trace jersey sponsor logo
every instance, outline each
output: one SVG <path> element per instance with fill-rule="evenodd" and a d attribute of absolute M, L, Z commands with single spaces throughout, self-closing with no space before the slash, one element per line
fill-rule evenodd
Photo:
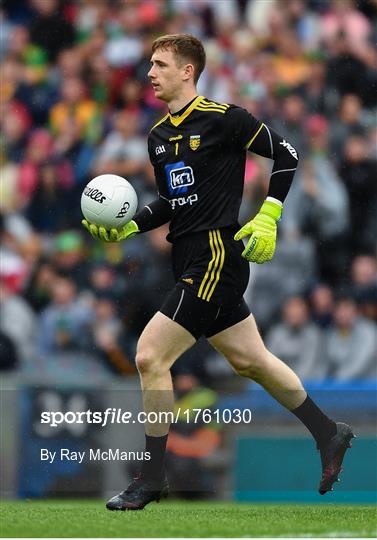
<path fill-rule="evenodd" d="M 166 152 L 164 145 L 160 145 L 155 148 L 155 154 L 158 155 Z"/>
<path fill-rule="evenodd" d="M 188 166 L 183 168 L 170 171 L 170 182 L 173 189 L 190 186 L 194 184 L 194 180 L 192 168 Z"/>
<path fill-rule="evenodd" d="M 193 194 L 191 195 L 174 198 L 169 200 L 171 206 L 173 210 L 178 206 L 183 206 L 187 204 L 192 205 L 196 202 L 198 201 L 198 196 L 197 194 Z"/>
<path fill-rule="evenodd" d="M 286 148 L 295 159 L 298 160 L 298 157 L 296 149 L 289 143 L 285 140 L 279 143 L 279 144 Z"/>
<path fill-rule="evenodd" d="M 165 166 L 165 171 L 166 171 L 168 187 L 171 195 L 175 195 L 187 192 L 189 187 L 193 185 L 195 182 L 193 171 L 190 166 L 186 166 L 184 162 L 183 161 L 175 163 L 169 164 Z"/>
<path fill-rule="evenodd" d="M 123 218 L 126 214 L 128 211 L 130 207 L 130 203 L 128 202 L 124 202 L 122 206 L 122 207 L 119 212 L 116 216 L 116 218 Z"/>
<path fill-rule="evenodd" d="M 95 188 L 89 188 L 87 187 L 84 192 L 84 195 L 97 202 L 101 204 L 105 201 L 107 197 L 99 190 Z"/>
<path fill-rule="evenodd" d="M 189 145 L 191 150 L 195 151 L 199 148 L 201 140 L 200 139 L 200 135 L 192 135 L 190 136 Z"/>

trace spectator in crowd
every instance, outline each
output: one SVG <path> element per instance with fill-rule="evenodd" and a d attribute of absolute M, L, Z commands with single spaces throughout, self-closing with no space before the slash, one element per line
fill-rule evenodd
<path fill-rule="evenodd" d="M 333 319 L 334 301 L 334 297 L 332 289 L 326 283 L 319 283 L 310 291 L 310 304 L 312 320 L 322 329 L 328 328 L 332 323 Z"/>
<path fill-rule="evenodd" d="M 24 361 L 31 361 L 35 352 L 33 345 L 37 329 L 37 322 L 33 311 L 23 297 L 13 292 L 11 288 L 6 281 L 0 281 L 0 330 L 11 342 L 15 349 L 15 355 L 17 359 Z M 11 352 L 12 345 L 7 343 L 5 344 Z"/>
<path fill-rule="evenodd" d="M 175 376 L 174 385 L 176 397 L 175 406 L 175 412 L 181 411 L 178 422 L 172 424 L 169 434 L 167 445 L 167 452 L 165 460 L 167 473 L 171 483 L 171 489 L 176 495 L 191 499 L 196 498 L 206 498 L 215 492 L 214 479 L 209 468 L 204 465 L 204 460 L 209 461 L 214 454 L 221 441 L 220 431 L 221 426 L 218 422 L 205 423 L 202 417 L 195 421 L 195 410 L 200 409 L 210 410 L 216 406 L 217 396 L 214 391 L 199 385 L 199 381 L 193 373 L 182 373 Z M 190 422 L 187 422 L 186 410 L 190 416 Z"/>
<path fill-rule="evenodd" d="M 25 287 L 24 296 L 33 310 L 37 314 L 46 308 L 50 301 L 52 286 L 56 279 L 57 275 L 54 266 L 47 260 L 40 260 L 34 269 Z"/>
<path fill-rule="evenodd" d="M 138 132 L 138 128 L 137 115 L 124 111 L 116 113 L 114 121 L 114 129 L 108 135 L 99 149 L 98 156 L 94 168 L 94 174 L 97 175 L 107 173 L 117 174 L 124 177 L 131 178 L 141 173 L 148 158 L 145 141 Z"/>
<path fill-rule="evenodd" d="M 117 109 L 121 110 L 127 113 L 133 114 L 137 123 L 139 134 L 147 135 L 150 129 L 150 128 L 158 119 L 156 116 L 156 111 L 146 102 L 145 98 L 146 90 L 140 80 L 136 78 L 128 78 L 123 83 L 119 96 L 113 92 L 115 96 L 114 100 L 116 104 Z"/>
<path fill-rule="evenodd" d="M 302 166 L 285 205 L 285 217 L 282 226 L 286 233 L 292 235 L 296 231 L 301 231 L 316 239 L 318 257 L 320 264 L 320 277 L 332 283 L 341 278 L 343 265 L 347 265 L 347 248 L 345 240 L 349 225 L 349 204 L 347 192 L 332 163 L 327 154 L 328 122 L 318 114 L 308 118 L 307 123 L 309 142 L 309 154 Z"/>
<path fill-rule="evenodd" d="M 89 280 L 89 275 L 90 261 L 87 260 L 85 247 L 80 233 L 76 231 L 70 231 L 66 230 L 56 236 L 52 261 L 58 273 L 73 279 L 74 283 L 81 289 L 86 288 Z"/>
<path fill-rule="evenodd" d="M 363 135 L 365 128 L 365 119 L 362 118 L 362 103 L 360 97 L 354 94 L 346 94 L 341 99 L 337 116 L 334 119 L 331 125 L 330 146 L 331 153 L 337 163 L 341 163 L 345 144 L 348 138 L 352 135 Z"/>
<path fill-rule="evenodd" d="M 8 335 L 7 335 L 0 330 L 0 371 L 10 371 L 15 369 L 18 367 L 19 361 L 15 345 Z"/>
<path fill-rule="evenodd" d="M 312 239 L 299 235 L 280 239 L 273 259 L 266 268 L 259 266 L 252 269 L 253 273 L 247 293 L 250 303 L 253 307 L 253 312 L 263 334 L 266 334 L 281 313 L 281 307 L 287 299 L 293 296 L 301 296 L 310 286 L 317 277 L 317 259 Z"/>
<path fill-rule="evenodd" d="M 320 19 L 321 36 L 325 42 L 330 44 L 341 32 L 344 36 L 344 39 L 356 50 L 364 46 L 371 32 L 371 25 L 367 18 L 356 8 L 355 3 L 351 0 L 334 0 L 330 3 L 329 9 L 325 10 Z"/>
<path fill-rule="evenodd" d="M 294 29 L 298 36 L 305 52 L 318 51 L 320 46 L 320 24 L 319 20 L 312 11 L 307 9 L 307 4 L 305 0 L 288 0 L 284 5 L 286 9 L 284 10 L 286 18 L 289 22 L 290 26 Z"/>
<path fill-rule="evenodd" d="M 52 157 L 53 149 L 53 140 L 48 131 L 44 129 L 38 129 L 34 131 L 29 140 L 24 158 L 19 167 L 19 178 L 18 183 L 19 199 L 22 205 L 26 206 L 30 201 L 32 195 L 38 185 L 40 173 L 40 168 L 46 161 Z"/>
<path fill-rule="evenodd" d="M 59 53 L 54 71 L 51 75 L 52 80 L 57 88 L 59 88 L 64 80 L 68 78 L 81 78 L 83 75 L 83 70 L 84 64 L 81 50 L 77 48 L 74 47 L 70 48 L 65 48 Z"/>
<path fill-rule="evenodd" d="M 294 297 L 287 300 L 283 307 L 283 311 L 282 322 L 272 327 L 266 338 L 266 342 L 268 347 L 271 352 L 279 357 L 297 373 L 300 378 L 305 380 L 320 379 L 324 377 L 325 373 L 325 367 L 323 363 L 321 352 L 321 333 L 317 326 L 310 320 L 308 307 L 305 301 L 302 297 Z"/>
<path fill-rule="evenodd" d="M 80 4 L 80 10 L 78 10 L 75 22 L 75 26 L 76 32 L 81 41 L 86 38 L 101 25 L 101 22 L 107 21 L 109 14 L 109 5 L 105 2 L 93 2 L 90 0 L 82 0 Z"/>
<path fill-rule="evenodd" d="M 310 75 L 310 65 L 308 59 L 303 53 L 301 43 L 299 42 L 297 34 L 293 31 L 286 30 L 280 37 L 276 45 L 274 64 L 278 78 L 282 85 L 289 88 L 294 88 L 306 82 Z"/>
<path fill-rule="evenodd" d="M 350 226 L 348 238 L 348 244 L 352 255 L 356 255 L 362 252 L 372 251 L 376 245 L 377 231 L 377 225 L 374 214 L 377 209 L 377 196 L 376 179 L 377 165 L 376 154 L 368 157 L 367 150 L 367 140 L 363 137 L 354 135 L 347 139 L 344 148 L 344 155 L 342 163 L 340 167 L 340 175 L 347 190 L 349 200 L 353 202 L 350 205 Z"/>
<path fill-rule="evenodd" d="M 304 156 L 306 153 L 306 145 L 303 136 L 302 127 L 306 117 L 306 105 L 301 95 L 298 93 L 290 93 L 283 99 L 281 115 L 277 114 L 272 121 L 272 125 L 277 132 L 283 132 L 288 140 L 292 141 L 292 143 L 298 151 L 299 155 Z"/>
<path fill-rule="evenodd" d="M 376 258 L 370 255 L 360 255 L 353 260 L 351 268 L 352 286 L 352 295 L 358 306 L 360 313 L 373 321 L 377 322 L 377 263 Z"/>
<path fill-rule="evenodd" d="M 86 96 L 86 88 L 83 80 L 78 77 L 70 77 L 63 80 L 61 90 L 61 100 L 52 107 L 50 113 L 50 126 L 55 137 L 61 135 L 61 126 L 69 119 L 77 125 L 80 131 L 80 136 L 89 143 L 96 143 L 100 139 L 102 132 L 102 114 L 97 104 Z"/>
<path fill-rule="evenodd" d="M 63 188 L 59 183 L 59 174 L 64 166 L 68 169 L 66 173 L 70 174 L 70 164 L 67 162 L 59 167 L 59 163 L 53 160 L 50 160 L 41 165 L 39 169 L 39 175 L 37 179 L 37 186 L 32 195 L 26 210 L 26 214 L 31 224 L 36 231 L 41 232 L 54 232 L 62 230 L 65 227 L 69 226 L 69 216 L 71 203 L 69 190 Z"/>
<path fill-rule="evenodd" d="M 84 185 L 90 180 L 90 173 L 95 157 L 96 150 L 95 146 L 91 141 L 87 141 L 82 135 L 80 126 L 76 118 L 72 117 L 66 117 L 61 121 L 59 132 L 55 138 L 55 155 L 64 162 L 68 161 L 69 163 L 74 164 L 73 173 L 73 177 L 74 185 L 72 189 L 75 200 L 79 198 Z M 73 213 L 77 204 L 72 209 Z M 75 215 L 71 214 L 72 218 Z"/>
<path fill-rule="evenodd" d="M 224 52 L 217 42 L 214 40 L 206 42 L 206 69 L 199 81 L 198 90 L 202 95 L 211 96 L 214 101 L 221 102 L 231 102 L 229 73 L 227 73 L 225 67 Z"/>
<path fill-rule="evenodd" d="M 54 61 L 61 50 L 73 44 L 74 38 L 74 30 L 72 26 L 67 20 L 64 15 L 64 11 L 61 11 L 58 0 L 32 0 L 31 4 L 35 11 L 35 14 L 31 22 L 30 31 L 32 42 L 39 45 L 48 52 L 50 62 Z"/>
<path fill-rule="evenodd" d="M 0 139 L 0 173 L 1 177 L 0 190 L 0 212 L 3 214 L 13 213 L 17 211 L 20 203 L 18 189 L 18 167 L 14 161 L 9 160 L 4 147 L 3 139 Z"/>
<path fill-rule="evenodd" d="M 92 266 L 90 270 L 90 289 L 95 296 L 105 296 L 113 298 L 115 300 L 120 301 L 124 294 L 124 290 L 126 285 L 124 276 L 111 265 L 103 260 Z"/>
<path fill-rule="evenodd" d="M 12 162 L 19 163 L 23 157 L 27 139 L 27 134 L 31 124 L 31 119 L 27 109 L 23 103 L 15 101 L 8 103 L 5 109 L 2 127 L 6 154 L 8 159 Z"/>
<path fill-rule="evenodd" d="M 117 32 L 113 34 L 108 41 L 105 50 L 106 57 L 112 67 L 117 68 L 131 66 L 140 60 L 143 50 L 142 46 L 141 33 L 142 24 L 138 14 L 139 5 L 132 3 L 127 4 L 121 4 L 118 12 L 117 23 Z"/>
<path fill-rule="evenodd" d="M 93 316 L 92 306 L 80 300 L 73 280 L 66 277 L 57 277 L 53 283 L 51 289 L 51 301 L 41 313 L 39 319 L 37 338 L 37 344 L 39 353 L 44 356 L 73 351 L 87 350 L 89 329 Z"/>
<path fill-rule="evenodd" d="M 28 246 L 34 248 L 36 238 L 38 242 L 39 237 L 34 234 L 28 222 L 23 217 L 18 214 L 11 214 L 3 216 L 0 213 L 0 244 L 1 252 L 0 279 L 4 281 L 11 292 L 22 295 L 23 289 L 31 272 L 34 261 L 29 259 L 27 256 L 30 252 Z"/>
<path fill-rule="evenodd" d="M 116 306 L 113 298 L 103 295 L 96 299 L 94 305 L 94 317 L 91 328 L 92 349 L 105 363 L 108 369 L 116 374 L 127 375 L 131 375 L 136 373 L 136 369 L 133 362 L 130 359 L 134 357 L 136 342 L 130 335 L 126 335 L 125 330 L 117 314 Z M 89 352 L 91 347 L 88 347 Z"/>
<path fill-rule="evenodd" d="M 339 32 L 329 45 L 331 55 L 327 65 L 327 78 L 330 87 L 342 96 L 346 94 L 355 94 L 365 101 L 371 101 L 370 77 L 367 66 L 355 51 L 351 42 L 343 32 Z M 357 77 L 354 76 L 357 72 Z"/>
<path fill-rule="evenodd" d="M 346 380 L 376 378 L 377 374 L 377 328 L 376 324 L 359 316 L 356 305 L 353 299 L 349 298 L 344 298 L 339 300 L 336 304 L 334 312 L 334 323 L 328 332 L 325 342 L 324 351 L 324 355 L 328 371 L 328 376 L 342 381 Z"/>
<path fill-rule="evenodd" d="M 310 76 L 305 82 L 298 86 L 296 90 L 301 96 L 304 101 L 309 114 L 318 114 L 326 116 L 332 113 L 333 108 L 337 102 L 337 98 L 330 92 L 326 83 L 326 61 L 320 53 L 313 53 L 310 59 L 310 63 L 309 67 L 310 71 Z"/>
<path fill-rule="evenodd" d="M 8 76 L 11 64 L 13 68 L 13 82 L 12 93 L 8 97 L 24 104 L 32 117 L 34 125 L 42 127 L 47 121 L 49 110 L 55 102 L 57 98 L 56 88 L 51 83 L 49 79 L 48 59 L 46 51 L 34 43 L 30 42 L 30 34 L 26 26 L 18 25 L 11 31 L 9 42 L 9 54 L 6 60 Z"/>

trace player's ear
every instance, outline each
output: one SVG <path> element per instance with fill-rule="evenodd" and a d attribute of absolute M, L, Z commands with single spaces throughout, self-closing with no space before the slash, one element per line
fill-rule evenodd
<path fill-rule="evenodd" d="M 193 64 L 185 64 L 183 67 L 183 80 L 187 80 L 195 78 L 194 77 L 194 68 Z"/>

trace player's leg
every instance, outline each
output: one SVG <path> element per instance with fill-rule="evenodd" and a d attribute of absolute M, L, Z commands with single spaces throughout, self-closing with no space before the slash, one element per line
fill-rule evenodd
<path fill-rule="evenodd" d="M 146 444 L 145 451 L 150 453 L 151 457 L 150 461 L 144 461 L 143 465 L 142 474 L 146 477 L 157 479 L 161 478 L 163 471 L 163 462 L 170 423 L 169 414 L 165 415 L 160 413 L 172 413 L 174 405 L 173 387 L 170 369 L 176 359 L 180 356 L 196 342 L 195 337 L 182 326 L 161 312 L 157 312 L 143 331 L 138 342 L 136 356 L 136 363 L 140 376 L 144 407 L 144 411 L 148 416 L 152 412 L 155 419 L 158 415 L 159 421 L 145 422 Z"/>
<path fill-rule="evenodd" d="M 258 331 L 253 315 L 249 315 L 248 317 L 236 324 L 209 338 L 210 343 L 225 356 L 233 368 L 239 375 L 250 378 L 261 385 L 278 401 L 289 410 L 293 410 L 303 403 L 306 397 L 306 392 L 299 378 L 288 366 L 267 350 Z"/>
<path fill-rule="evenodd" d="M 147 325 L 139 338 L 136 355 L 136 363 L 140 377 L 145 413 L 171 411 L 173 410 L 173 389 L 170 369 L 176 359 L 194 344 L 196 340 L 192 334 L 179 324 L 162 313 L 158 311 Z M 146 433 L 152 436 L 158 436 L 167 435 L 169 428 L 169 422 L 154 423 L 146 422 Z"/>
<path fill-rule="evenodd" d="M 348 446 L 353 435 L 351 429 L 346 424 L 336 423 L 327 417 L 309 397 L 297 375 L 284 363 L 266 349 L 259 333 L 253 316 L 249 315 L 248 317 L 208 338 L 211 344 L 224 355 L 237 373 L 255 381 L 265 388 L 273 397 L 300 419 L 312 434 L 321 452 L 323 474 L 319 489 L 321 494 L 331 489 L 334 482 L 338 476 L 345 451 Z"/>
<path fill-rule="evenodd" d="M 170 424 L 169 415 L 160 413 L 172 413 L 174 404 L 173 391 L 170 369 L 175 360 L 195 343 L 195 339 L 193 335 L 179 324 L 161 312 L 157 312 L 145 328 L 141 335 L 137 346 L 136 363 L 140 375 L 144 406 L 144 411 L 148 417 L 149 413 L 154 413 L 152 421 L 145 423 L 146 443 L 144 456 L 150 454 L 150 460 L 144 460 L 140 476 L 123 492 L 108 501 L 107 508 L 111 510 L 142 509 L 146 504 L 167 494 L 168 485 L 165 478 L 163 465 L 167 439 Z"/>

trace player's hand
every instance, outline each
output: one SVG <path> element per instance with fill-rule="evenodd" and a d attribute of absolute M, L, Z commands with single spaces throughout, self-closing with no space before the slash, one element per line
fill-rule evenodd
<path fill-rule="evenodd" d="M 260 210 L 253 220 L 247 223 L 235 234 L 234 239 L 237 241 L 247 236 L 250 236 L 246 248 L 241 255 L 250 262 L 261 264 L 271 260 L 275 252 L 277 231 L 277 221 L 281 218 L 282 206 L 271 201 L 265 201 Z"/>
<path fill-rule="evenodd" d="M 139 232 L 139 228 L 135 221 L 132 220 L 121 228 L 120 229 L 112 228 L 108 230 L 101 226 L 98 226 L 90 222 L 83 218 L 82 223 L 83 227 L 84 226 L 94 239 L 99 240 L 106 242 L 119 242 L 130 238 Z"/>

